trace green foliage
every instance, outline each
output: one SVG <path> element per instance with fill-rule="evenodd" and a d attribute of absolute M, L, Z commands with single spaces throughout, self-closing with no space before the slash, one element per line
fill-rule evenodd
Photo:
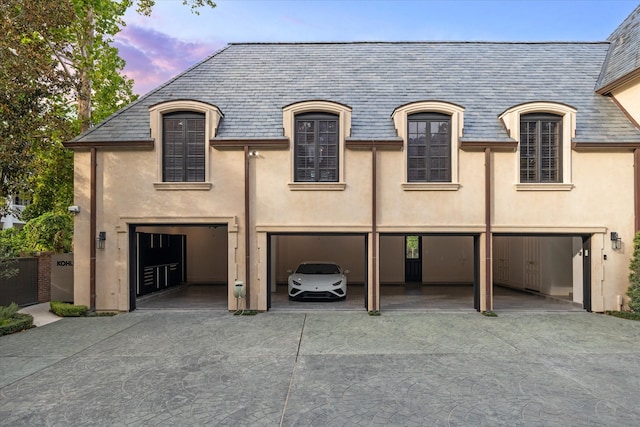
<path fill-rule="evenodd" d="M 84 305 L 75 305 L 67 303 L 56 301 L 51 301 L 50 303 L 51 311 L 55 314 L 62 317 L 82 317 L 87 315 L 88 308 Z"/>
<path fill-rule="evenodd" d="M 482 314 L 483 315 L 487 317 L 498 317 L 498 314 L 493 311 L 483 311 Z"/>
<path fill-rule="evenodd" d="M 41 147 L 36 150 L 32 166 L 34 170 L 28 181 L 31 192 L 30 198 L 31 202 L 24 210 L 19 218 L 26 222 L 52 211 L 66 212 L 67 207 L 73 204 L 73 152 L 64 148 L 58 139 L 45 147 Z"/>
<path fill-rule="evenodd" d="M 68 103 L 67 95 L 71 87 L 51 50 L 60 48 L 63 31 L 73 19 L 73 12 L 67 1 L 49 2 L 34 0 L 3 0 L 0 4 L 0 67 L 0 149 L 0 194 L 5 196 L 13 194 L 28 194 L 30 177 L 37 173 L 34 160 L 38 150 L 51 144 L 54 139 L 71 137 L 69 117 L 57 113 L 57 105 Z M 0 213 L 6 214 L 8 207 L 0 203 Z"/>
<path fill-rule="evenodd" d="M 22 313 L 15 313 L 15 315 L 10 319 L 6 321 L 0 321 L 0 336 L 6 335 L 17 332 L 32 328 L 33 326 L 33 318 L 30 314 Z"/>
<path fill-rule="evenodd" d="M 629 307 L 632 311 L 640 313 L 640 232 L 638 232 L 634 239 L 634 252 L 630 264 L 630 272 L 629 277 L 630 285 L 626 294 L 630 297 Z"/>
<path fill-rule="evenodd" d="M 259 311 L 255 310 L 250 310 L 240 309 L 242 310 L 238 310 L 233 313 L 234 315 L 243 316 L 250 316 L 257 315 Z"/>
<path fill-rule="evenodd" d="M 16 258 L 17 254 L 13 249 L 13 245 L 11 241 L 11 236 L 8 240 L 5 236 L 19 235 L 19 231 L 9 228 L 8 229 L 0 231 L 0 278 L 8 279 L 18 274 L 18 261 Z"/>
<path fill-rule="evenodd" d="M 61 213 L 48 212 L 27 222 L 21 231 L 24 233 L 24 245 L 23 250 L 31 252 L 52 251 L 57 253 L 70 252 L 72 248 L 73 224 L 73 218 L 71 214 L 67 212 Z"/>
<path fill-rule="evenodd" d="M 133 93 L 133 81 L 122 74 L 125 63 L 113 45 L 114 37 L 125 24 L 123 18 L 127 9 L 135 4 L 139 13 L 149 16 L 156 0 L 3 0 L 0 4 L 0 136 L 0 196 L 21 194 L 33 201 L 22 214 L 23 221 L 34 220 L 49 212 L 63 211 L 73 203 L 73 153 L 63 147 L 62 143 L 87 130 L 137 98 Z M 45 245 L 40 238 L 30 238 L 28 242 L 12 241 L 6 248 L 22 248 L 26 245 L 59 249 L 61 245 L 60 236 L 52 233 L 57 238 Z M 212 0 L 183 0 L 183 4 L 189 6 L 196 15 L 201 7 L 216 7 Z M 0 202 L 0 215 L 8 214 L 8 206 Z"/>
<path fill-rule="evenodd" d="M 182 5 L 189 5 L 191 8 L 191 12 L 199 16 L 198 8 L 205 7 L 216 8 L 216 3 L 211 0 L 182 0 Z M 153 7 L 155 4 L 156 0 L 137 0 L 137 12 L 142 15 L 149 16 Z"/>
<path fill-rule="evenodd" d="M 18 311 L 19 307 L 16 303 L 12 303 L 8 306 L 0 306 L 0 322 L 3 322 L 13 318 Z"/>
<path fill-rule="evenodd" d="M 31 328 L 33 325 L 33 317 L 28 314 L 18 313 L 19 307 L 16 303 L 13 303 L 8 306 L 0 306 L 0 336 Z"/>
<path fill-rule="evenodd" d="M 606 314 L 609 315 L 620 318 L 631 320 L 640 321 L 640 313 L 636 312 L 620 311 L 606 311 Z"/>

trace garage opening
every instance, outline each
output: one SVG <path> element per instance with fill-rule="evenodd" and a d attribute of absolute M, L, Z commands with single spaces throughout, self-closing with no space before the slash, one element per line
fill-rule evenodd
<path fill-rule="evenodd" d="M 380 310 L 401 310 L 424 309 L 447 310 L 477 310 L 479 291 L 479 237 L 475 235 L 433 235 L 408 234 L 404 235 L 380 235 Z"/>
<path fill-rule="evenodd" d="M 130 225 L 130 309 L 142 308 L 155 309 L 169 308 L 174 309 L 228 309 L 228 232 L 226 224 L 190 225 L 145 225 Z"/>
<path fill-rule="evenodd" d="M 283 234 L 273 233 L 268 235 L 268 287 L 267 308 L 277 310 L 314 310 L 318 309 L 339 310 L 360 310 L 366 308 L 367 258 L 367 236 L 362 234 L 347 234 L 343 233 L 335 234 L 322 233 L 300 234 Z M 348 272 L 346 276 L 346 296 L 341 299 L 337 299 L 313 298 L 301 300 L 293 300 L 289 299 L 288 282 L 289 277 L 302 262 L 328 262 L 335 263 Z"/>
<path fill-rule="evenodd" d="M 555 310 L 564 311 L 585 310 L 590 311 L 590 237 L 578 235 L 494 235 L 493 244 L 493 289 L 495 310 Z"/>

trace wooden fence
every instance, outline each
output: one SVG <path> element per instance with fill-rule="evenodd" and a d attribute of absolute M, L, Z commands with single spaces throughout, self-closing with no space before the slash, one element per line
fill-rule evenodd
<path fill-rule="evenodd" d="M 0 277 L 0 306 L 6 306 L 14 302 L 21 306 L 34 304 L 39 302 L 39 289 L 38 285 L 39 267 L 39 258 L 17 258 L 15 264 L 8 268 L 16 268 L 19 272 L 12 277 L 8 278 Z"/>

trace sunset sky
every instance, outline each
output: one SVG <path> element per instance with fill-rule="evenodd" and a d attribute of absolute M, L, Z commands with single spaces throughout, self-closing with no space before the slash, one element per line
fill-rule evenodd
<path fill-rule="evenodd" d="M 131 9 L 125 17 L 127 25 L 116 37 L 115 45 L 127 63 L 125 74 L 135 80 L 135 92 L 142 95 L 233 42 L 371 41 L 604 41 L 638 5 L 638 0 L 542 1 L 522 1 L 514 0 L 492 1 L 465 1 L 461 0 L 439 1 L 415 0 L 377 1 L 357 0 L 219 0 L 215 9 L 201 10 L 200 15 L 191 14 L 189 6 L 182 6 L 182 0 L 157 0 L 151 17 L 139 16 Z"/>

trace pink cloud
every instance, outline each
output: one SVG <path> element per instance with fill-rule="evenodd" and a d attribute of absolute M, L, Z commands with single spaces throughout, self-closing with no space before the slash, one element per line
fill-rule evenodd
<path fill-rule="evenodd" d="M 216 40 L 210 42 L 192 41 L 183 41 L 161 32 L 134 25 L 128 25 L 116 37 L 113 45 L 119 49 L 120 55 L 126 62 L 124 73 L 130 78 L 134 79 L 134 92 L 141 94 L 146 93 L 223 47 L 226 43 Z"/>

